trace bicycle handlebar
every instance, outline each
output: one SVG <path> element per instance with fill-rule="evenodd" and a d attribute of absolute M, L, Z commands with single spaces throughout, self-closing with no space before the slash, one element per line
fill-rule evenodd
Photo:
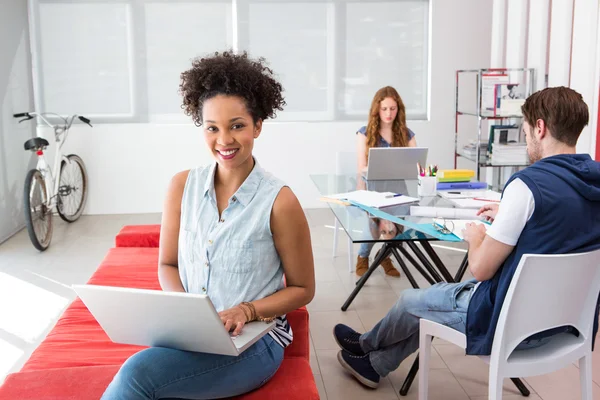
<path fill-rule="evenodd" d="M 82 116 L 78 116 L 78 119 L 87 124 L 91 127 L 93 127 L 90 122 L 92 122 L 87 118 Z"/>
<path fill-rule="evenodd" d="M 92 127 L 91 122 L 88 118 L 81 116 L 74 115 L 66 118 L 54 113 L 46 113 L 28 112 L 23 113 L 19 113 L 13 114 L 13 117 L 18 118 L 24 118 L 19 121 L 19 123 L 25 121 L 30 120 L 38 116 L 50 127 L 56 128 L 57 127 L 44 118 L 44 115 L 53 115 L 59 118 L 63 119 L 66 125 L 66 129 L 70 128 L 70 126 L 75 118 L 76 117 L 81 121 Z"/>
<path fill-rule="evenodd" d="M 13 117 L 18 118 L 26 117 L 18 121 L 20 123 L 24 121 L 30 120 L 34 118 L 33 116 L 28 113 L 30 112 L 25 112 L 27 113 L 21 113 L 13 114 Z"/>

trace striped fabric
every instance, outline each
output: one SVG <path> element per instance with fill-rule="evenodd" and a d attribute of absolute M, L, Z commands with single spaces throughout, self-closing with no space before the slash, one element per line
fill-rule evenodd
<path fill-rule="evenodd" d="M 272 338 L 284 348 L 288 346 L 292 343 L 293 338 L 293 334 L 292 329 L 285 315 L 275 318 L 276 325 L 271 332 L 269 332 Z"/>

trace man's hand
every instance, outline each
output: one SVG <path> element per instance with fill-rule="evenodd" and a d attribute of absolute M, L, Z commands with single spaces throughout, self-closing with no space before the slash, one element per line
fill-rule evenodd
<path fill-rule="evenodd" d="M 479 246 L 483 241 L 486 235 L 486 229 L 484 225 L 480 224 L 470 223 L 466 225 L 466 228 L 462 232 L 464 239 L 469 245 L 470 247 L 474 245 Z"/>
<path fill-rule="evenodd" d="M 242 331 L 243 327 L 247 321 L 246 315 L 243 310 L 238 306 L 219 312 L 219 316 L 224 324 L 227 331 L 229 332 L 233 329 L 233 335 L 238 336 Z"/>
<path fill-rule="evenodd" d="M 495 219 L 499 209 L 499 204 L 497 203 L 491 203 L 493 204 L 486 205 L 480 208 L 477 213 L 478 216 L 483 216 L 486 221 L 491 222 Z"/>

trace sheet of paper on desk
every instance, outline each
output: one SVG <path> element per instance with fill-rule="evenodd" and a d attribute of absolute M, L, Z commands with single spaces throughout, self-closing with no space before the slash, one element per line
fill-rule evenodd
<path fill-rule="evenodd" d="M 351 192 L 324 196 L 325 199 L 330 198 L 330 199 L 351 201 L 365 205 L 369 207 L 380 208 L 388 207 L 403 204 L 418 202 L 420 199 L 402 195 L 393 198 L 395 194 L 391 192 L 380 192 L 360 190 Z"/>
<path fill-rule="evenodd" d="M 482 198 L 499 201 L 501 197 L 501 193 L 495 191 L 489 190 L 472 190 L 460 191 L 458 190 L 454 191 L 438 191 L 438 195 L 443 198 L 451 200 L 452 199 L 463 199 Z"/>
<path fill-rule="evenodd" d="M 447 227 L 450 228 L 454 225 L 453 234 L 459 238 L 459 239 L 464 240 L 464 236 L 463 236 L 462 232 L 466 227 L 466 225 L 470 223 L 483 224 L 486 229 L 489 225 L 485 224 L 482 220 L 474 220 L 452 219 L 446 219 L 445 222 Z"/>
<path fill-rule="evenodd" d="M 478 209 L 486 205 L 493 204 L 499 204 L 495 201 L 484 200 L 470 199 L 449 199 L 456 207 L 468 209 Z"/>
<path fill-rule="evenodd" d="M 417 217 L 440 218 L 466 219 L 471 220 L 478 218 L 476 214 L 478 210 L 472 209 L 466 209 L 443 207 L 432 207 L 410 206 L 410 215 Z"/>
<path fill-rule="evenodd" d="M 484 191 L 475 191 L 453 192 L 437 192 L 444 198 L 445 198 L 451 202 L 457 207 L 462 208 L 473 208 L 478 209 L 490 203 L 499 202 L 501 198 L 501 193 L 489 190 Z"/>

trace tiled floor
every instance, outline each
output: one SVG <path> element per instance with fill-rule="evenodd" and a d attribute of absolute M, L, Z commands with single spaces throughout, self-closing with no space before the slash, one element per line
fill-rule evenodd
<path fill-rule="evenodd" d="M 9 373 L 18 370 L 52 327 L 63 310 L 75 296 L 68 285 L 86 282 L 114 242 L 114 237 L 122 225 L 141 223 L 159 223 L 159 214 L 145 215 L 84 216 L 80 221 L 70 225 L 56 219 L 53 243 L 48 251 L 39 254 L 30 244 L 26 232 L 21 232 L 0 246 L 0 381 Z M 340 367 L 336 358 L 338 348 L 332 337 L 332 327 L 339 322 L 345 323 L 361 331 L 372 328 L 386 313 L 403 289 L 411 287 L 406 278 L 388 278 L 379 270 L 374 274 L 346 313 L 339 310 L 355 283 L 355 276 L 347 271 L 346 236 L 341 232 L 337 257 L 332 259 L 333 216 L 328 209 L 307 210 L 312 238 L 318 292 L 309 307 L 311 328 L 311 366 L 323 400 L 382 399 L 402 399 L 398 392 L 412 362 L 414 355 L 402 363 L 399 369 L 383 380 L 377 390 L 365 389 Z M 430 400 L 483 400 L 487 398 L 487 365 L 477 357 L 465 357 L 463 350 L 436 339 L 434 343 L 430 376 Z M 574 400 L 580 398 L 578 367 L 574 365 L 558 372 L 525 380 L 532 393 L 529 400 Z M 443 248 L 435 248 L 451 271 L 455 272 L 464 255 L 464 247 Z M 522 398 L 511 382 L 507 381 L 504 388 L 504 400 L 516 400 Z M 595 352 L 594 359 L 599 367 L 594 370 L 594 381 L 600 384 L 600 357 Z M 417 389 L 415 382 L 405 399 L 417 399 Z M 600 400 L 600 387 L 594 385 L 594 399 Z M 418 279 L 420 285 L 427 286 L 425 279 Z"/>

